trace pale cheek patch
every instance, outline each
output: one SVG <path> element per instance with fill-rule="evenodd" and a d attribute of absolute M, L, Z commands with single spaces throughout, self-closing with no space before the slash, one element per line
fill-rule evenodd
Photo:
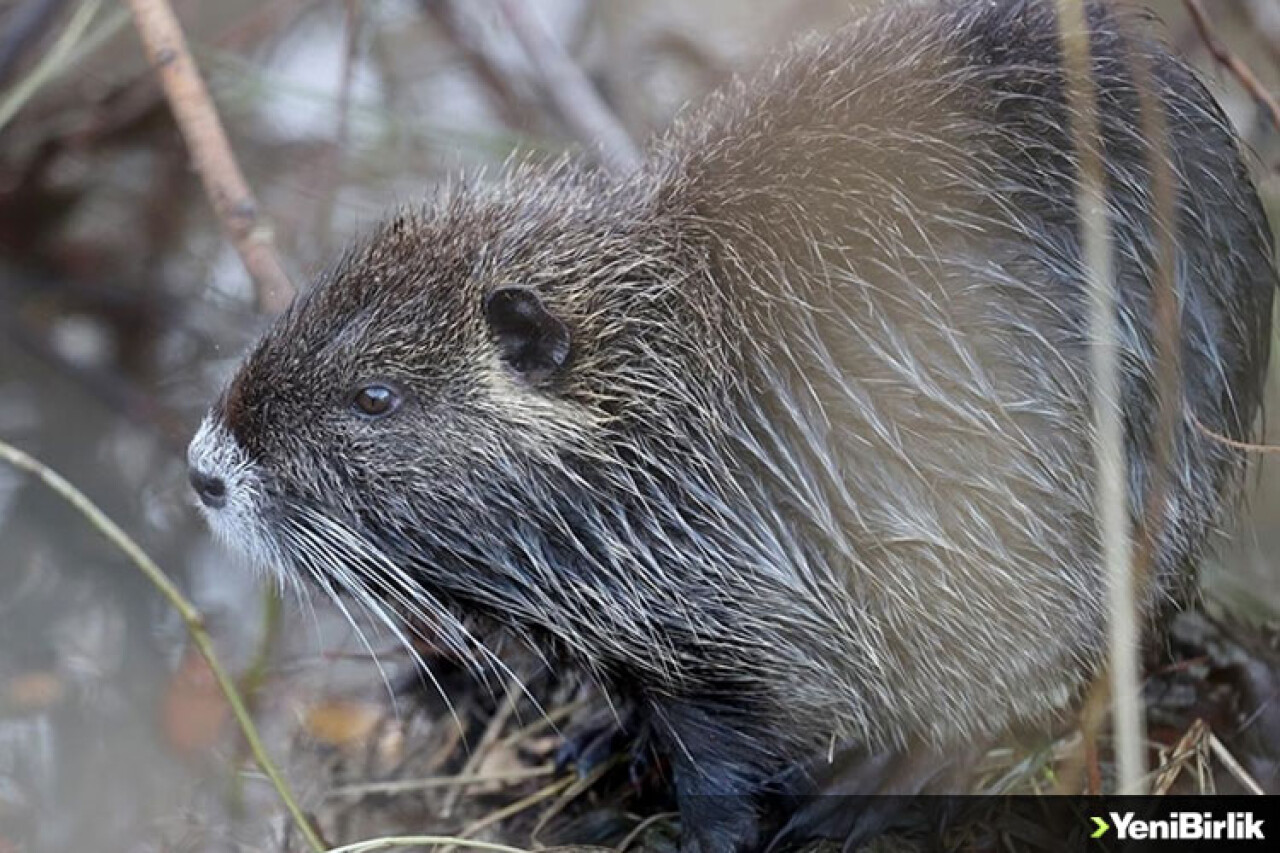
<path fill-rule="evenodd" d="M 204 420 L 188 447 L 188 463 L 191 468 L 210 476 L 222 479 L 226 485 L 226 503 L 222 508 L 212 509 L 196 502 L 215 536 L 223 544 L 244 554 L 258 568 L 276 572 L 278 580 L 293 582 L 292 574 L 285 571 L 278 542 L 267 520 L 266 511 L 269 498 L 264 489 L 261 471 L 218 418 L 211 413 Z"/>

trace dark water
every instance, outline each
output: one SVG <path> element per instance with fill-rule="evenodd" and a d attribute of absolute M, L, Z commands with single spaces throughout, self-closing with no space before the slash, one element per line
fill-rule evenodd
<path fill-rule="evenodd" d="M 185 739 L 202 716 L 202 702 L 174 703 L 188 641 L 184 625 L 138 570 L 67 504 L 33 479 L 0 466 L 0 834 L 0 851 L 95 851 L 252 849 L 276 837 L 269 820 L 278 809 L 273 794 L 246 762 L 225 718 L 215 725 L 206 744 L 193 748 Z M 0 436 L 64 472 L 121 526 L 184 588 L 202 612 L 229 669 L 241 672 L 258 651 L 263 629 L 264 586 L 253 571 L 212 543 L 191 502 L 184 464 L 171 439 L 101 406 L 84 386 L 7 343 L 0 345 Z M 270 694 L 256 709 L 271 751 L 287 766 L 298 708 L 325 692 L 354 690 L 386 698 L 379 668 L 367 661 L 365 645 L 329 607 L 286 602 L 281 632 L 271 647 Z M 304 797 L 308 789 L 304 770 L 290 772 Z M 321 659 L 322 652 L 346 651 L 343 664 Z M 369 627 L 369 644 L 384 643 Z"/>
<path fill-rule="evenodd" d="M 0 471 L 0 690 L 0 836 L 14 843 L 25 838 L 32 850 L 125 849 L 141 827 L 179 804 L 192 775 L 159 746 L 156 713 L 173 652 L 183 644 L 180 627 L 143 577 L 62 501 L 34 481 L 8 470 Z M 203 538 L 185 495 L 181 463 L 171 450 L 99 406 L 80 389 L 9 345 L 0 349 L 0 436 L 74 476 L 76 483 L 180 579 L 184 579 Z"/>

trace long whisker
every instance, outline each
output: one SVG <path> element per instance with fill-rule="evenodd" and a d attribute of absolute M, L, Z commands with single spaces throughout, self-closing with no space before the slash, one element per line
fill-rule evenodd
<path fill-rule="evenodd" d="M 430 639 L 411 623 L 408 627 L 411 633 L 426 641 L 441 640 L 462 661 L 496 702 L 497 696 L 488 674 L 494 670 L 508 683 L 515 683 L 537 713 L 544 717 L 548 714 L 520 676 L 503 660 L 470 632 L 457 616 L 415 584 L 393 560 L 377 545 L 338 520 L 308 509 L 307 521 L 316 527 L 321 539 L 339 546 L 350 559 L 341 571 L 354 590 L 361 594 L 362 602 L 372 598 L 367 584 L 386 595 L 414 620 L 436 628 L 436 636 Z M 449 705 L 448 700 L 433 674 L 397 628 L 393 628 L 414 657 L 416 662 Z M 390 618 L 381 608 L 371 604 L 376 609 L 378 618 L 386 624 Z M 488 665 L 482 666 L 477 653 Z"/>
<path fill-rule="evenodd" d="M 423 594 L 386 555 L 377 550 L 367 553 L 383 571 L 370 577 L 380 581 L 383 588 L 412 611 L 421 614 L 418 604 L 424 601 L 429 602 L 433 625 L 444 619 L 451 631 L 440 631 L 443 638 L 467 660 L 469 669 L 481 680 L 493 699 L 498 698 L 488 678 L 488 669 L 479 665 L 474 655 L 477 651 L 493 669 L 503 676 L 505 682 L 514 682 L 539 714 L 545 717 L 546 711 L 516 672 L 486 645 L 475 637 L 456 616 Z M 538 655 L 547 668 L 551 668 L 545 657 Z M 536 650 L 536 645 L 525 642 L 526 646 Z M 450 636 L 455 631 L 459 637 Z"/>
<path fill-rule="evenodd" d="M 342 581 L 343 568 L 334 565 L 323 543 L 308 529 L 292 521 L 282 526 L 293 547 L 297 564 L 305 570 L 344 617 L 363 648 L 367 651 L 374 663 L 398 717 L 399 711 L 394 689 L 379 656 L 338 592 L 334 587 L 326 570 L 337 570 L 332 576 Z"/>
<path fill-rule="evenodd" d="M 369 547 L 324 516 L 313 512 L 307 512 L 304 521 L 311 524 L 294 524 L 294 530 L 305 538 L 309 546 L 308 552 L 321 560 L 321 574 L 325 571 L 358 600 L 363 608 L 392 634 L 411 658 L 420 675 L 424 675 L 441 698 L 455 723 L 461 731 L 465 731 L 454 704 L 419 652 L 405 634 L 399 622 L 391 616 L 353 570 L 371 555 Z M 350 551 L 353 544 L 363 546 L 353 553 L 344 553 L 336 548 L 332 539 L 325 534 L 334 532 L 333 527 L 344 533 L 339 540 Z M 399 717 L 399 707 L 394 692 L 384 673 L 383 679 Z M 312 524 L 321 524 L 326 528 L 322 531 L 313 528 Z M 325 586 L 332 591 L 332 586 L 326 578 Z M 339 607 L 347 612 L 345 605 L 339 602 Z M 381 664 L 374 655 L 381 671 Z"/>

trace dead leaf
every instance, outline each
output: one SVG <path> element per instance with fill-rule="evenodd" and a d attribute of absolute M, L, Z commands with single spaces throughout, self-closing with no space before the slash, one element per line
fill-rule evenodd
<path fill-rule="evenodd" d="M 207 662 L 197 649 L 188 647 L 167 686 L 162 705 L 162 723 L 166 741 L 172 749 L 181 755 L 189 757 L 206 752 L 220 739 L 231 711 Z"/>
<path fill-rule="evenodd" d="M 335 699 L 324 701 L 310 708 L 304 717 L 304 728 L 308 735 L 326 745 L 337 747 L 347 747 L 365 744 L 383 717 L 382 709 L 375 705 L 353 700 Z"/>
<path fill-rule="evenodd" d="M 66 694 L 66 686 L 63 680 L 53 671 L 35 671 L 17 675 L 8 681 L 0 692 L 4 705 L 13 712 L 20 714 L 39 713 L 59 703 Z"/>

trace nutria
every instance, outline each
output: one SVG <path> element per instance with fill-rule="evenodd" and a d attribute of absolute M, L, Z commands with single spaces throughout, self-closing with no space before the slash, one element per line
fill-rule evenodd
<path fill-rule="evenodd" d="M 761 843 L 752 797 L 834 742 L 876 751 L 920 742 L 941 749 L 1053 717 L 1096 671 L 1103 653 L 1105 601 L 1093 502 L 1087 295 L 1075 207 L 1077 174 L 1052 0 L 895 3 L 832 35 L 807 39 L 682 117 L 632 175 L 609 176 L 581 162 L 515 167 L 502 180 L 455 185 L 423 210 L 402 211 L 352 249 L 272 326 L 214 406 L 190 447 L 191 478 L 216 532 L 269 565 L 429 619 L 463 658 L 486 655 L 459 617 L 475 614 L 633 699 L 673 769 L 688 850 L 736 850 Z M 1097 1 L 1089 7 L 1115 249 L 1132 522 L 1141 536 L 1156 450 L 1152 157 L 1168 156 L 1174 177 L 1181 371 L 1162 527 L 1153 533 L 1155 574 L 1142 599 L 1152 608 L 1199 557 L 1240 493 L 1243 454 L 1208 434 L 1247 441 L 1260 403 L 1276 274 L 1269 230 L 1235 136 L 1202 83 L 1152 36 L 1145 21 Z M 1142 56 L 1167 119 L 1167 148 L 1144 141 L 1132 61 Z"/>

